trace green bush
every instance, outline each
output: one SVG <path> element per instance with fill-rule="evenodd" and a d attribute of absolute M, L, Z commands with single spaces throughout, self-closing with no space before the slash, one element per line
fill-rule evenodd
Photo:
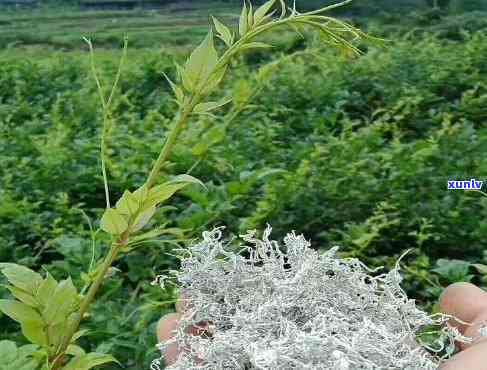
<path fill-rule="evenodd" d="M 487 200 L 478 194 L 446 191 L 447 179 L 477 178 L 487 171 L 482 155 L 487 151 L 487 36 L 479 32 L 459 43 L 427 37 L 420 41 L 397 41 L 385 50 L 373 50 L 349 64 L 339 63 L 331 52 L 323 51 L 315 58 L 303 55 L 281 64 L 279 75 L 272 78 L 255 101 L 228 129 L 214 129 L 203 138 L 216 145 L 195 149 L 196 140 L 209 123 L 205 118 L 200 119 L 178 145 L 167 172 L 176 174 L 193 167 L 192 174 L 208 184 L 209 192 L 183 191 L 173 204 L 178 210 L 165 209 L 174 221 L 170 226 L 191 230 L 189 238 L 224 221 L 230 234 L 250 228 L 264 228 L 267 222 L 273 225 L 277 238 L 292 228 L 310 238 L 317 249 L 341 244 L 344 254 L 358 256 L 371 265 L 390 265 L 406 248 L 414 249 L 406 260 L 406 290 L 426 306 L 433 306 L 442 286 L 457 280 L 486 282 L 470 263 L 487 262 L 482 250 L 487 233 Z M 88 224 L 80 223 L 82 209 L 90 219 L 98 219 L 103 210 L 103 187 L 98 164 L 99 111 L 95 87 L 89 75 L 86 57 L 75 53 L 30 60 L 16 59 L 0 64 L 0 178 L 0 259 L 46 269 L 58 279 L 69 272 L 80 287 L 85 279 L 78 271 L 89 263 L 91 244 Z M 177 267 L 177 260 L 171 256 L 172 238 L 165 238 L 123 258 L 94 307 L 87 327 L 93 331 L 89 341 L 81 342 L 88 349 L 112 353 L 128 369 L 147 368 L 156 355 L 154 329 L 158 316 L 172 309 L 173 292 L 162 298 L 160 290 L 148 284 L 155 272 Z M 130 66 L 125 69 L 114 111 L 116 126 L 108 144 L 111 158 L 121 159 L 108 162 L 113 198 L 117 198 L 132 184 L 141 182 L 158 151 L 176 108 L 167 85 L 159 73 L 173 71 L 172 56 L 142 49 L 130 56 Z M 226 92 L 240 100 L 257 82 L 248 80 L 249 66 L 242 64 L 235 77 L 226 84 Z M 2 316 L 2 337 L 22 342 L 14 324 Z M 112 76 L 117 62 L 109 51 L 101 56 L 105 76 Z M 248 63 L 260 63 L 258 56 L 247 54 Z"/>

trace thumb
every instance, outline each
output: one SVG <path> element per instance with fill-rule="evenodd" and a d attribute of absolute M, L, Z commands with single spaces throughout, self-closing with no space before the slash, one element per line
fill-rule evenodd
<path fill-rule="evenodd" d="M 173 337 L 173 332 L 178 328 L 181 315 L 180 313 L 171 313 L 162 317 L 159 321 L 157 327 L 157 337 L 159 342 L 163 342 L 168 340 Z M 174 363 L 177 359 L 180 352 L 180 349 L 176 343 L 171 343 L 166 349 L 164 356 L 166 365 L 170 365 Z"/>

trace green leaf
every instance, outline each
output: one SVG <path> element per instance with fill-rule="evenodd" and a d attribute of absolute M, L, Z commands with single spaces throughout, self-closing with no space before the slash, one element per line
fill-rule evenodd
<path fill-rule="evenodd" d="M 71 341 L 74 342 L 75 342 L 80 338 L 87 334 L 90 331 L 87 329 L 84 329 L 77 331 L 73 336 Z"/>
<path fill-rule="evenodd" d="M 68 354 L 74 356 L 82 356 L 86 354 L 86 353 L 80 346 L 71 344 L 67 347 L 66 352 Z"/>
<path fill-rule="evenodd" d="M 195 87 L 194 83 L 190 78 L 186 70 L 180 66 L 176 65 L 177 70 L 182 84 L 185 89 L 190 92 L 194 91 Z"/>
<path fill-rule="evenodd" d="M 23 303 L 11 300 L 0 300 L 0 310 L 8 316 L 19 323 L 20 323 L 22 332 L 25 337 L 34 344 L 45 345 L 47 341 L 44 330 L 45 326 L 43 319 L 39 313 L 31 307 Z"/>
<path fill-rule="evenodd" d="M 452 283 L 457 282 L 469 282 L 473 277 L 469 272 L 470 263 L 466 261 L 453 259 L 438 259 L 436 265 L 438 266 L 431 270 L 438 274 Z"/>
<path fill-rule="evenodd" d="M 218 34 L 217 36 L 228 46 L 231 46 L 233 43 L 233 35 L 229 28 L 217 19 L 214 17 L 212 17 L 216 30 Z"/>
<path fill-rule="evenodd" d="M 148 195 L 148 190 L 146 186 L 144 185 L 140 187 L 140 188 L 133 192 L 133 194 L 134 198 L 138 201 L 139 205 L 140 208 L 142 205 L 145 201 Z"/>
<path fill-rule="evenodd" d="M 68 279 L 61 281 L 56 288 L 53 295 L 42 313 L 45 320 L 49 325 L 54 325 L 58 323 L 63 322 L 67 319 L 70 314 L 76 310 L 79 298 L 77 291 L 69 277 Z"/>
<path fill-rule="evenodd" d="M 37 351 L 38 347 L 39 346 L 35 345 L 29 344 L 31 345 L 24 345 L 18 348 L 18 357 L 25 357 L 29 356 L 33 354 Z M 0 358 L 4 358 L 2 357 L 0 357 Z M 1 344 L 0 346 L 1 348 Z"/>
<path fill-rule="evenodd" d="M 241 79 L 236 82 L 232 92 L 233 100 L 234 104 L 235 104 L 240 107 L 244 107 L 247 103 L 251 97 L 253 92 L 249 81 L 242 79 Z"/>
<path fill-rule="evenodd" d="M 271 8 L 274 5 L 275 1 L 276 0 L 269 0 L 261 6 L 255 11 L 254 18 L 254 24 L 257 25 L 259 24 Z"/>
<path fill-rule="evenodd" d="M 472 266 L 477 269 L 477 270 L 480 274 L 487 275 L 487 265 L 481 264 L 474 264 L 470 265 Z"/>
<path fill-rule="evenodd" d="M 24 361 L 20 360 L 23 363 L 18 364 L 18 362 L 13 363 L 16 365 L 13 365 L 16 370 L 37 370 L 39 367 L 39 361 L 35 359 L 29 359 Z M 29 361 L 26 364 L 25 361 Z M 44 368 L 40 370 L 45 370 L 45 368 Z"/>
<path fill-rule="evenodd" d="M 213 34 L 211 28 L 207 35 L 203 41 L 191 54 L 186 64 L 185 71 L 194 89 L 188 91 L 193 92 L 198 89 L 204 84 L 207 83 L 207 80 L 215 68 L 218 61 L 218 56 L 213 41 Z"/>
<path fill-rule="evenodd" d="M 244 0 L 244 2 L 241 14 L 239 20 L 239 34 L 240 36 L 244 36 L 247 32 L 248 16 L 246 3 Z"/>
<path fill-rule="evenodd" d="M 208 94 L 214 90 L 219 84 L 222 80 L 226 72 L 227 66 L 223 66 L 225 67 L 220 68 L 212 73 L 206 84 L 202 90 L 203 95 L 204 94 Z"/>
<path fill-rule="evenodd" d="M 42 281 L 37 292 L 36 297 L 40 304 L 45 307 L 51 299 L 58 284 L 58 283 L 48 272 L 46 278 Z"/>
<path fill-rule="evenodd" d="M 20 301 L 32 307 L 36 307 L 39 305 L 37 301 L 32 295 L 25 291 L 21 289 L 17 288 L 13 286 L 6 286 L 6 287 L 12 294 L 12 295 Z"/>
<path fill-rule="evenodd" d="M 45 346 L 47 343 L 47 337 L 45 331 L 45 325 L 40 322 L 22 322 L 21 325 L 22 334 L 32 343 L 42 346 Z"/>
<path fill-rule="evenodd" d="M 42 281 L 42 276 L 39 274 L 24 266 L 19 265 L 11 263 L 1 263 L 0 266 L 1 271 L 6 277 L 9 282 L 14 286 L 28 292 L 33 295 Z"/>
<path fill-rule="evenodd" d="M 67 370 L 87 370 L 91 369 L 96 366 L 112 362 L 115 362 L 120 365 L 116 359 L 112 356 L 107 354 L 97 353 L 90 353 L 75 357 L 62 369 Z"/>
<path fill-rule="evenodd" d="M 217 102 L 211 102 L 201 103 L 195 106 L 193 112 L 197 114 L 201 114 L 209 112 L 229 103 L 232 99 L 231 98 L 227 98 Z"/>
<path fill-rule="evenodd" d="M 22 324 L 23 323 L 33 322 L 34 323 L 43 323 L 42 318 L 38 312 L 31 307 L 21 302 L 10 300 L 0 299 L 0 310 L 5 314 L 14 320 Z"/>
<path fill-rule="evenodd" d="M 62 342 L 64 338 L 64 333 L 66 332 L 67 328 L 67 323 L 66 321 L 62 321 L 54 324 L 50 324 L 47 328 L 47 332 L 49 340 L 49 343 L 52 348 L 57 348 Z"/>
<path fill-rule="evenodd" d="M 256 179 L 261 180 L 266 177 L 278 174 L 286 173 L 288 171 L 281 169 L 263 169 L 259 171 L 258 171 L 256 175 Z"/>
<path fill-rule="evenodd" d="M 132 193 L 127 190 L 123 193 L 123 195 L 122 196 L 116 204 L 116 210 L 121 214 L 129 216 L 133 215 L 138 211 L 139 207 L 139 205 L 138 198 L 133 195 Z"/>
<path fill-rule="evenodd" d="M 165 234 L 173 235 L 179 238 L 182 238 L 184 234 L 183 230 L 179 228 L 166 228 L 162 227 L 164 228 L 158 228 L 133 237 L 132 239 L 131 237 L 131 243 L 134 243 L 139 242 L 144 240 L 153 239 Z"/>
<path fill-rule="evenodd" d="M 140 213 L 136 218 L 134 222 L 134 226 L 132 227 L 132 231 L 134 232 L 138 231 L 144 227 L 148 223 L 155 213 L 156 209 L 156 206 L 154 205 Z"/>
<path fill-rule="evenodd" d="M 195 145 L 192 150 L 192 154 L 196 156 L 202 156 L 208 152 L 209 147 L 210 147 L 208 143 L 201 141 L 196 144 Z"/>
<path fill-rule="evenodd" d="M 180 104 L 182 104 L 184 100 L 184 93 L 182 89 L 173 82 L 170 79 L 163 71 L 164 78 L 165 77 L 174 93 L 176 98 L 176 101 Z"/>
<path fill-rule="evenodd" d="M 14 361 L 17 356 L 17 347 L 15 343 L 11 341 L 6 340 L 2 340 L 1 342 L 0 340 L 0 357 L 3 364 L 7 364 Z"/>
<path fill-rule="evenodd" d="M 224 139 L 226 135 L 226 131 L 225 127 L 221 126 L 214 126 L 204 134 L 204 139 L 199 142 L 193 147 L 192 152 L 194 156 L 200 156 L 206 153 L 211 146 L 216 144 L 220 142 Z"/>
<path fill-rule="evenodd" d="M 204 183 L 200 180 L 190 175 L 186 174 L 182 174 L 174 177 L 169 181 L 164 184 L 168 184 L 184 183 L 189 184 L 195 184 L 201 186 L 206 189 L 207 189 Z"/>
<path fill-rule="evenodd" d="M 174 184 L 168 183 L 170 184 L 164 184 L 156 186 L 150 190 L 146 203 L 149 206 L 154 206 L 172 197 L 175 193 L 183 188 L 189 184 L 187 183 L 178 183 Z"/>
<path fill-rule="evenodd" d="M 247 20 L 247 31 L 251 30 L 254 24 L 253 21 L 253 13 L 252 4 L 249 0 L 249 6 Z"/>
<path fill-rule="evenodd" d="M 239 50 L 256 49 L 261 48 L 271 48 L 274 46 L 261 42 L 251 42 L 246 44 L 245 44 L 240 47 Z"/>
<path fill-rule="evenodd" d="M 17 347 L 15 343 L 11 341 L 6 340 L 2 340 L 0 343 L 0 354 L 1 362 L 0 369 L 7 370 L 37 370 L 40 360 L 40 356 L 36 356 L 37 358 L 32 357 L 38 349 L 38 346 L 30 344 L 19 347 Z"/>
<path fill-rule="evenodd" d="M 118 210 L 111 208 L 106 210 L 101 220 L 100 225 L 103 230 L 108 233 L 114 235 L 119 235 L 128 229 L 128 224 L 126 220 Z"/>

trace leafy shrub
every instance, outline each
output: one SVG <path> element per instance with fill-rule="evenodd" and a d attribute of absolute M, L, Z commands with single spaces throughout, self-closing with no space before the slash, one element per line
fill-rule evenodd
<path fill-rule="evenodd" d="M 88 339 L 80 338 L 80 345 L 91 351 L 111 353 L 129 369 L 147 367 L 156 355 L 154 329 L 158 317 L 171 309 L 176 290 L 162 294 L 148 283 L 156 271 L 177 268 L 178 260 L 170 254 L 175 245 L 224 220 L 232 233 L 272 223 L 278 238 L 293 227 L 319 246 L 341 244 L 344 255 L 358 256 L 371 266 L 390 265 L 405 248 L 414 248 L 407 260 L 406 290 L 427 308 L 432 306 L 443 286 L 458 279 L 485 284 L 485 276 L 471 264 L 487 263 L 482 247 L 487 231 L 485 219 L 486 200 L 471 193 L 446 192 L 446 179 L 477 177 L 487 170 L 480 154 L 486 151 L 487 36 L 482 33 L 462 36 L 462 43 L 426 36 L 418 40 L 405 37 L 383 50 L 374 50 L 346 65 L 333 53 L 324 49 L 311 55 L 304 53 L 279 62 L 279 74 L 265 79 L 249 78 L 250 67 L 242 63 L 223 87 L 226 94 L 241 102 L 260 86 L 254 102 L 225 127 L 230 109 L 223 107 L 224 118 L 215 118 L 219 124 L 209 131 L 210 118 L 201 116 L 182 137 L 165 169 L 168 176 L 187 171 L 206 182 L 208 193 L 187 188 L 176 196 L 173 203 L 154 219 L 154 224 L 172 220 L 166 227 L 186 230 L 184 234 L 165 235 L 119 259 L 85 326 L 93 332 Z M 17 58 L 0 64 L 0 178 L 0 259 L 48 271 L 59 282 L 69 272 L 76 287 L 84 287 L 86 277 L 79 273 L 79 266 L 88 267 L 92 251 L 90 227 L 82 218 L 81 208 L 92 221 L 102 214 L 104 186 L 98 168 L 98 141 L 101 127 L 97 91 L 89 75 L 88 61 L 76 52 L 28 60 Z M 142 182 L 177 109 L 168 84 L 158 74 L 165 71 L 174 80 L 172 55 L 152 50 L 136 50 L 126 67 L 111 111 L 116 124 L 107 142 L 110 159 L 107 164 L 110 177 L 112 198 L 119 198 L 131 184 Z M 117 70 L 115 53 L 108 51 L 98 56 L 104 82 Z M 2 316 L 2 337 L 24 343 L 16 325 Z M 467 261 L 470 270 L 447 273 L 441 259 Z M 265 63 L 246 55 L 251 63 Z M 182 61 L 182 55 L 174 53 L 175 60 Z M 1 287 L 4 298 L 10 294 Z"/>
<path fill-rule="evenodd" d="M 245 3 L 239 21 L 238 34 L 234 35 L 224 24 L 213 18 L 216 33 L 226 46 L 220 57 L 214 45 L 214 38 L 212 28 L 203 41 L 191 54 L 183 67 L 177 67 L 178 83 L 165 76 L 174 96 L 177 107 L 175 121 L 166 119 L 166 138 L 147 177 L 143 176 L 143 185 L 131 192 L 124 176 L 109 187 L 107 167 L 111 176 L 118 174 L 117 162 L 110 160 L 116 155 L 123 156 L 123 149 L 134 148 L 123 141 L 133 137 L 128 130 L 118 146 L 120 137 L 115 132 L 116 116 L 133 102 L 121 96 L 118 106 L 112 106 L 128 48 L 126 41 L 111 90 L 107 89 L 97 70 L 91 41 L 85 38 L 90 50 L 90 67 L 96 83 L 96 92 L 90 93 L 91 98 L 98 95 L 101 101 L 101 156 L 102 188 L 100 192 L 105 194 L 106 207 L 98 224 L 93 225 L 89 214 L 79 209 L 78 204 L 85 201 L 84 197 L 97 194 L 87 189 L 77 188 L 71 198 L 64 193 L 64 186 L 71 181 L 79 184 L 78 161 L 74 161 L 62 143 L 69 142 L 71 147 L 77 148 L 79 131 L 84 128 L 76 118 L 67 125 L 61 124 L 71 112 L 57 96 L 46 95 L 39 91 L 29 89 L 24 81 L 14 93 L 10 93 L 7 79 L 3 81 L 6 92 L 5 102 L 25 94 L 28 100 L 42 99 L 49 107 L 52 121 L 40 129 L 38 124 L 40 117 L 25 104 L 19 118 L 7 113 L 5 126 L 22 136 L 25 132 L 25 126 L 21 131 L 13 123 L 19 121 L 33 123 L 33 132 L 37 135 L 34 141 L 28 139 L 25 146 L 34 151 L 38 171 L 39 188 L 50 194 L 52 188 L 45 185 L 57 173 L 64 179 L 55 185 L 63 190 L 57 194 L 61 203 L 73 200 L 77 206 L 69 211 L 78 212 L 84 217 L 89 229 L 89 243 L 74 237 L 72 231 L 82 231 L 79 224 L 72 230 L 66 229 L 64 235 L 59 233 L 59 225 L 67 219 L 54 218 L 49 226 L 53 227 L 51 246 L 57 247 L 54 253 L 65 257 L 69 261 L 60 261 L 54 256 L 50 261 L 56 275 L 68 272 L 68 277 L 60 281 L 48 272 L 43 275 L 19 264 L 1 263 L 0 270 L 9 283 L 6 287 L 14 299 L 0 299 L 0 310 L 20 325 L 23 336 L 38 347 L 37 355 L 42 358 L 43 370 L 87 370 L 100 365 L 117 362 L 114 357 L 106 353 L 110 349 L 102 346 L 87 353 L 77 341 L 87 333 L 79 327 L 101 286 L 117 270 L 112 267 L 119 257 L 126 256 L 129 263 L 133 257 L 130 253 L 147 243 L 167 241 L 165 235 L 180 236 L 184 232 L 180 228 L 168 227 L 169 221 L 161 222 L 163 216 L 171 207 L 159 207 L 162 212 L 154 216 L 159 205 L 191 184 L 204 184 L 188 174 L 171 177 L 163 176 L 161 172 L 192 116 L 213 116 L 210 112 L 227 104 L 230 100 L 209 101 L 238 53 L 250 49 L 269 48 L 267 44 L 253 40 L 259 35 L 280 26 L 302 27 L 307 26 L 320 32 L 323 40 L 348 54 L 358 54 L 359 50 L 349 39 L 373 40 L 347 23 L 321 15 L 327 8 L 301 15 L 281 2 L 280 18 L 274 19 L 269 13 L 275 1 L 271 0 L 255 10 Z M 26 204 L 35 203 L 36 197 L 13 175 L 8 178 L 5 193 L 12 198 L 13 189 L 31 195 L 31 199 L 24 199 Z M 37 68 L 33 76 L 48 85 L 53 79 L 47 79 Z M 245 103 L 234 105 L 235 116 L 245 107 Z M 59 150 L 61 157 L 51 157 L 52 150 Z M 77 268 L 87 264 L 86 272 L 78 273 Z M 111 191 L 117 193 L 117 201 L 113 205 Z M 69 81 L 70 89 L 65 93 L 72 94 L 73 81 Z M 95 173 L 91 173 L 86 182 L 96 178 Z M 152 230 L 145 232 L 141 229 L 149 225 Z M 140 170 L 136 170 L 133 175 L 141 175 Z M 10 151 L 6 160 L 12 160 Z M 110 303 L 103 308 L 109 311 Z M 136 276 L 129 272 L 129 279 Z M 86 201 L 88 207 L 95 206 Z M 74 214 L 68 211 L 68 218 Z M 158 220 L 159 226 L 153 227 Z"/>

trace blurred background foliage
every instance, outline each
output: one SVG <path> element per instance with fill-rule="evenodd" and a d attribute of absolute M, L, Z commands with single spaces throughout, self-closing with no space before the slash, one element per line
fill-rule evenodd
<path fill-rule="evenodd" d="M 339 245 L 344 256 L 358 257 L 371 266 L 392 266 L 405 249 L 412 249 L 404 260 L 405 290 L 424 308 L 432 311 L 443 286 L 462 280 L 486 286 L 487 199 L 476 193 L 447 191 L 447 179 L 485 179 L 487 144 L 487 5 L 485 1 L 358 0 L 335 14 L 390 40 L 383 49 L 363 47 L 364 55 L 352 60 L 329 51 L 313 36 L 302 38 L 286 31 L 269 40 L 277 46 L 272 52 L 251 51 L 238 59 L 223 91 L 237 102 L 245 101 L 255 85 L 263 87 L 250 106 L 228 125 L 223 122 L 227 107 L 214 118 L 195 119 L 178 146 L 165 173 L 176 174 L 189 171 L 208 185 L 208 192 L 188 187 L 156 219 L 156 223 L 166 223 L 185 232 L 139 247 L 118 263 L 84 325 L 92 332 L 82 345 L 95 351 L 113 353 L 127 369 L 147 368 L 156 355 L 154 331 L 158 317 L 173 309 L 174 290 L 163 292 L 149 283 L 158 272 L 178 266 L 170 251 L 213 226 L 226 225 L 228 236 L 271 223 L 276 239 L 293 229 L 309 238 L 317 250 Z M 129 61 L 123 72 L 109 142 L 110 153 L 109 172 L 113 199 L 141 184 L 159 149 L 176 108 L 161 72 L 175 78 L 174 60 L 180 63 L 207 30 L 209 12 L 220 16 L 224 21 L 235 22 L 240 2 L 173 2 L 161 8 L 145 9 L 139 1 L 133 9 L 90 9 L 85 3 L 44 1 L 33 8 L 4 7 L 0 14 L 0 136 L 0 260 L 25 264 L 38 270 L 47 270 L 58 279 L 70 274 L 79 288 L 83 285 L 83 274 L 91 259 L 90 219 L 95 228 L 104 206 L 98 150 L 101 124 L 98 99 L 81 36 L 91 36 L 98 49 L 96 56 L 105 81 L 113 79 L 124 31 L 129 34 Z M 24 343 L 16 324 L 1 316 L 0 338 Z M 278 70 L 264 80 L 254 71 L 291 53 L 299 53 L 280 62 Z M 328 2 L 311 0 L 298 2 L 299 9 L 313 9 Z M 107 245 L 100 237 L 95 252 L 102 255 Z M 0 287 L 0 295 L 9 295 Z"/>

